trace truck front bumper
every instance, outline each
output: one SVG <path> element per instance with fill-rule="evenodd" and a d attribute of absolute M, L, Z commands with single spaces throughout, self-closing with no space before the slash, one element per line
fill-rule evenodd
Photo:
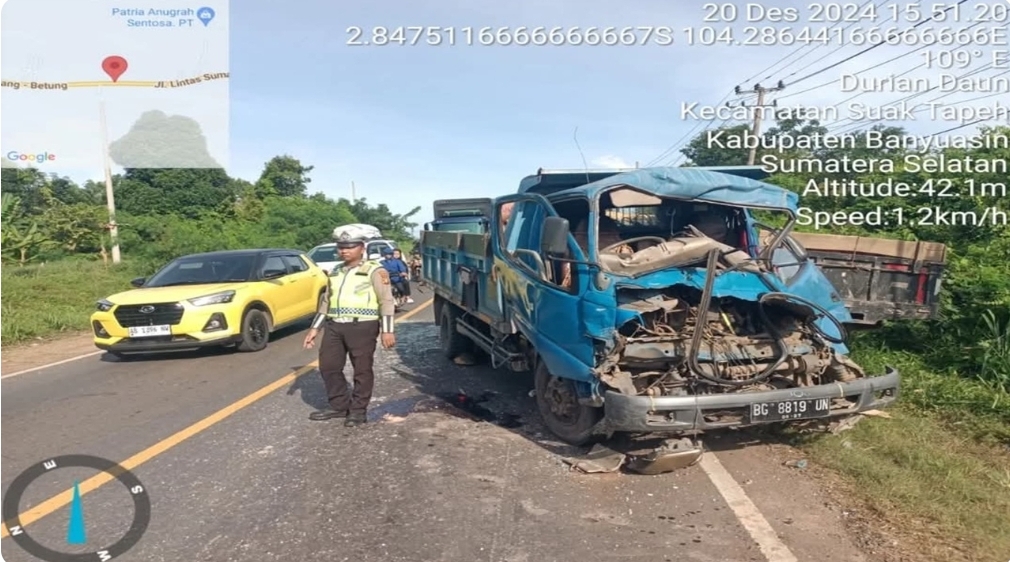
<path fill-rule="evenodd" d="M 732 427 L 744 427 L 784 421 L 798 421 L 835 418 L 869 410 L 885 408 L 897 399 L 899 394 L 900 376 L 896 369 L 887 368 L 885 375 L 858 379 L 852 382 L 758 392 L 711 395 L 651 397 L 647 396 L 631 396 L 608 390 L 604 396 L 605 421 L 613 431 L 642 433 L 700 431 Z M 826 412 L 814 407 L 817 400 L 826 400 L 830 407 Z M 769 419 L 767 413 L 778 411 L 781 419 Z"/>

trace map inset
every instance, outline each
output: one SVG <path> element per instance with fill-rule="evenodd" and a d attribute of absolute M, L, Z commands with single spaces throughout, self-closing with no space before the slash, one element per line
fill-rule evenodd
<path fill-rule="evenodd" d="M 174 2 L 133 3 L 128 9 L 118 0 L 9 0 L 4 3 L 0 25 L 0 113 L 0 144 L 5 160 L 62 175 L 93 175 L 103 169 L 105 156 L 116 166 L 134 168 L 227 168 L 229 131 L 229 8 L 227 0 L 201 0 Z"/>

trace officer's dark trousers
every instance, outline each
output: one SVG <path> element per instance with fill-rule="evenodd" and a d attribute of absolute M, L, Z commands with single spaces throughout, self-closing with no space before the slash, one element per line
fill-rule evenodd
<path fill-rule="evenodd" d="M 326 321 L 319 350 L 319 368 L 326 390 L 329 403 L 334 410 L 355 413 L 365 413 L 373 392 L 374 382 L 373 362 L 380 330 L 380 324 L 378 320 L 342 323 Z M 353 368 L 353 396 L 349 390 L 343 372 L 348 355 Z"/>

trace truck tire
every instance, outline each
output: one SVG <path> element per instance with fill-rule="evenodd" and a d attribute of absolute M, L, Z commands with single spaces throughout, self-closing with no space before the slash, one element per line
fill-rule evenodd
<path fill-rule="evenodd" d="M 444 302 L 442 306 L 441 317 L 439 325 L 440 330 L 439 335 L 440 344 L 445 357 L 451 361 L 464 352 L 470 351 L 471 347 L 471 342 L 456 330 L 455 326 L 459 315 L 455 306 L 448 302 Z"/>
<path fill-rule="evenodd" d="M 535 393 L 537 405 L 542 419 L 549 430 L 562 440 L 572 445 L 583 445 L 595 440 L 594 428 L 602 417 L 602 409 L 579 404 L 575 385 L 573 380 L 554 376 L 543 361 L 539 361 L 535 373 Z"/>
<path fill-rule="evenodd" d="M 260 351 L 266 347 L 269 341 L 271 329 L 269 316 L 263 311 L 256 309 L 250 309 L 244 314 L 241 325 L 241 339 L 237 346 L 237 350 L 241 352 L 253 352 Z"/>

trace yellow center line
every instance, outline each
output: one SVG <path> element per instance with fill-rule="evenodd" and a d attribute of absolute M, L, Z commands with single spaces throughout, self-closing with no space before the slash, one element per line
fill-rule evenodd
<path fill-rule="evenodd" d="M 314 370 L 319 365 L 317 360 L 296 370 L 250 394 L 121 462 L 123 468 L 130 471 L 188 439 L 200 433 L 297 379 L 301 376 Z M 22 528 L 52 513 L 71 502 L 73 497 L 73 489 L 67 489 L 19 515 L 19 523 Z M 79 492 L 82 496 L 113 480 L 112 476 L 103 471 L 79 484 Z M 432 304 L 434 299 L 430 299 L 403 314 L 396 320 L 403 321 L 420 312 Z M 9 537 L 8 522 L 4 522 L 0 532 L 0 539 Z"/>

